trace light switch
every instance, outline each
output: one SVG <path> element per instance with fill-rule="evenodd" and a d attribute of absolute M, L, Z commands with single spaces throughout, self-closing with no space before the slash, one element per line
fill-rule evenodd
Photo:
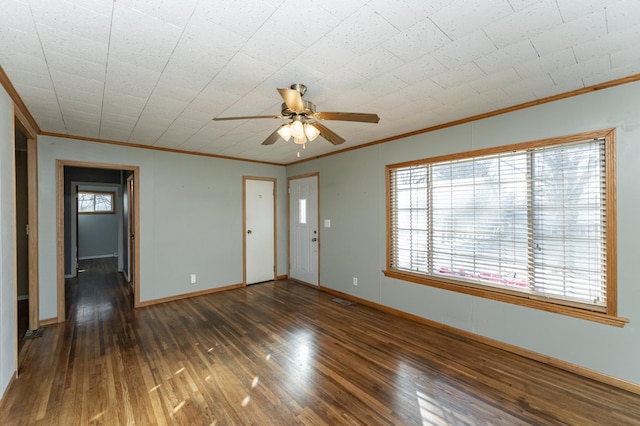
<path fill-rule="evenodd" d="M 329 228 L 331 227 L 331 223 L 330 219 L 324 219 L 324 226 L 325 228 Z"/>

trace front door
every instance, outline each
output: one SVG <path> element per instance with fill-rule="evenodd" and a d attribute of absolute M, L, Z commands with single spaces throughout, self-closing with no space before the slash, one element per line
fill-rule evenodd
<path fill-rule="evenodd" d="M 290 261 L 289 276 L 293 279 L 305 283 L 317 286 L 319 282 L 319 273 L 318 269 L 319 261 L 318 207 L 318 175 L 299 178 L 290 178 L 289 183 L 289 230 Z"/>
<path fill-rule="evenodd" d="M 245 248 L 245 284 L 251 284 L 275 280 L 275 214 L 274 210 L 275 186 L 275 181 L 271 179 L 245 178 L 244 182 L 245 186 L 245 222 L 244 226 Z"/>

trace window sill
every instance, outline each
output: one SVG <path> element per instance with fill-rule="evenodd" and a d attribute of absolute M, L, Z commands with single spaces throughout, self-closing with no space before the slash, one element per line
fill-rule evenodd
<path fill-rule="evenodd" d="M 555 303 L 536 299 L 532 299 L 522 295 L 469 286 L 458 284 L 443 280 L 437 280 L 420 275 L 394 270 L 384 270 L 383 273 L 387 277 L 443 289 L 513 304 L 531 308 L 601 323 L 618 327 L 622 327 L 630 321 L 628 319 L 575 307 L 562 305 Z"/>

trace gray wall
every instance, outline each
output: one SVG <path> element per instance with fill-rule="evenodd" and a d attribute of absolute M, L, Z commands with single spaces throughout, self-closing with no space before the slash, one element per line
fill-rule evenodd
<path fill-rule="evenodd" d="M 73 238 L 72 233 L 72 220 L 76 220 L 74 214 L 76 201 L 74 196 L 75 191 L 72 187 L 72 182 L 82 182 L 119 184 L 121 180 L 121 170 L 79 167 L 64 167 L 64 228 L 65 276 L 70 277 L 75 275 L 75 271 L 71 271 L 75 266 L 72 259 L 74 254 L 72 243 Z"/>
<path fill-rule="evenodd" d="M 119 196 L 121 190 L 121 186 L 116 187 L 79 185 L 78 190 L 97 191 L 106 191 L 115 193 L 115 212 L 110 214 L 78 214 L 78 254 L 79 260 L 112 256 L 119 251 L 118 246 L 118 220 L 122 213 L 122 201 Z"/>
<path fill-rule="evenodd" d="M 320 172 L 320 219 L 331 219 L 331 228 L 321 228 L 321 285 L 383 305 L 483 336 L 527 349 L 635 383 L 640 385 L 640 337 L 637 332 L 640 319 L 640 287 L 637 275 L 640 205 L 640 83 L 633 83 L 400 140 L 373 146 L 288 167 L 287 174 L 293 176 L 314 172 Z M 382 273 L 386 266 L 386 230 L 385 165 L 404 161 L 608 128 L 617 127 L 618 277 L 618 315 L 630 319 L 630 323 L 621 328 L 384 277 Z M 352 285 L 352 277 L 359 277 L 358 287 Z"/>
<path fill-rule="evenodd" d="M 38 175 L 40 315 L 42 319 L 57 317 L 56 248 L 56 159 L 134 166 L 139 166 L 140 228 L 137 233 L 140 244 L 140 271 L 139 294 L 142 302 L 242 283 L 243 279 L 242 250 L 242 177 L 246 175 L 277 178 L 277 271 L 280 276 L 287 273 L 286 171 L 284 167 L 104 144 L 97 144 L 62 138 L 43 136 L 38 138 Z M 191 273 L 197 274 L 197 284 L 191 285 L 188 278 Z"/>
<path fill-rule="evenodd" d="M 0 84 L 0 243 L 0 383 L 0 396 L 3 395 L 15 371 L 16 365 L 17 329 L 16 318 L 15 279 L 15 265 L 14 261 L 15 255 L 14 243 L 15 239 L 14 211 L 15 207 L 14 196 L 14 135 L 13 131 L 14 121 L 12 106 L 12 102 L 4 88 Z"/>

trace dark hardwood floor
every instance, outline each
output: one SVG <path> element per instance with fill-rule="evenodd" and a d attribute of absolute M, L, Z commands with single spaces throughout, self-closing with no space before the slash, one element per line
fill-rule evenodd
<path fill-rule="evenodd" d="M 81 265 L 88 271 L 67 282 L 68 322 L 47 327 L 43 337 L 28 341 L 21 356 L 20 376 L 11 386 L 0 408 L 0 424 L 84 425 L 88 424 L 271 425 L 307 424 L 312 425 L 523 425 L 625 425 L 640 424 L 640 397 L 510 353 L 443 334 L 430 327 L 357 304 L 345 306 L 332 301 L 333 296 L 289 281 L 262 284 L 133 310 L 131 289 L 114 270 L 114 263 L 102 260 Z"/>

